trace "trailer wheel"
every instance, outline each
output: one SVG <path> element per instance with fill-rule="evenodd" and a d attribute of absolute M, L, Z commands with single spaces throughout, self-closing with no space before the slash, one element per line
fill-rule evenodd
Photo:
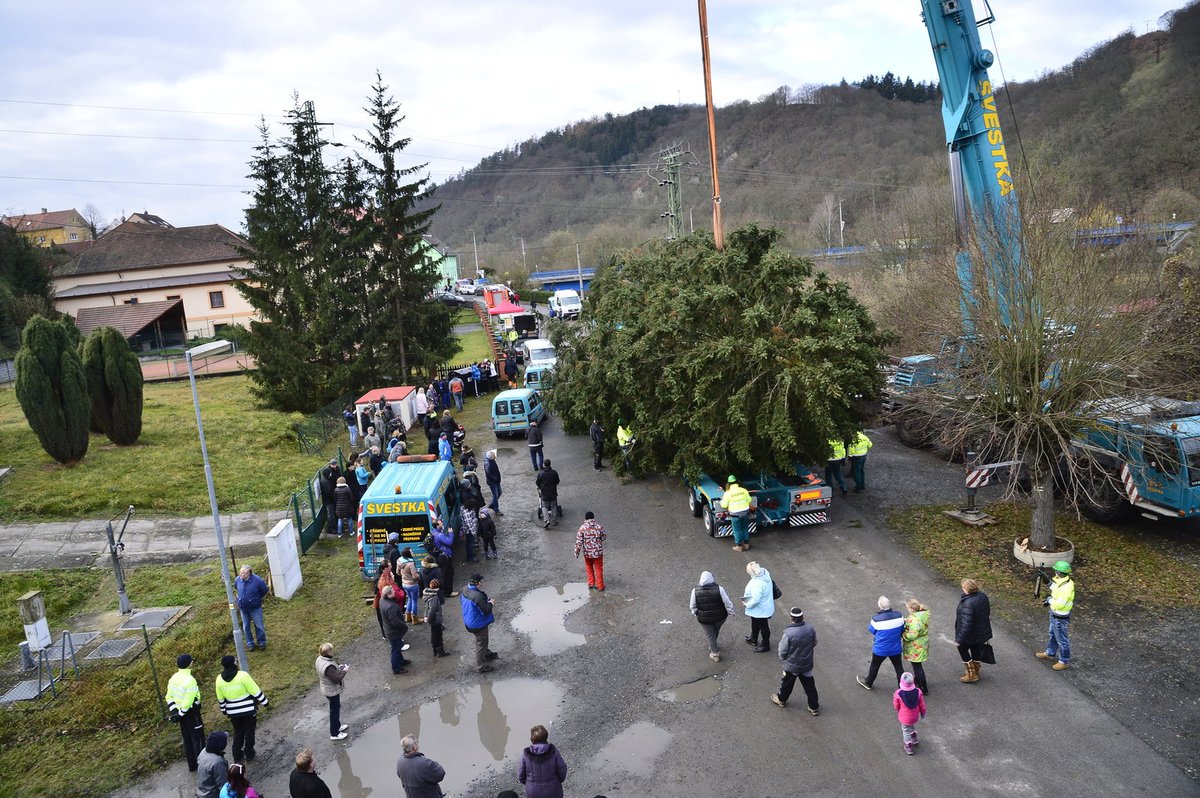
<path fill-rule="evenodd" d="M 703 519 L 705 529 L 710 537 L 716 537 L 717 525 L 715 514 L 709 504 L 703 504 Z"/>
<path fill-rule="evenodd" d="M 911 412 L 896 420 L 895 425 L 898 438 L 904 445 L 913 448 L 921 448 L 930 444 L 930 435 L 927 422 Z"/>
<path fill-rule="evenodd" d="M 701 517 L 703 505 L 697 496 L 694 488 L 688 485 L 688 507 L 693 517 Z"/>

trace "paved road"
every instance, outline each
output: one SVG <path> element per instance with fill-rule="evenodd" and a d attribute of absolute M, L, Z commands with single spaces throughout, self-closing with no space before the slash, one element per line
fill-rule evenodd
<path fill-rule="evenodd" d="M 416 664 L 408 676 L 392 677 L 370 609 L 338 608 L 360 613 L 363 634 L 340 658 L 356 664 L 343 699 L 343 719 L 353 727 L 349 741 L 334 744 L 326 736 L 324 702 L 315 690 L 295 706 L 268 712 L 259 725 L 259 754 L 251 775 L 267 795 L 286 795 L 291 758 L 300 745 L 310 745 L 335 797 L 400 794 L 392 769 L 401 734 L 419 730 L 426 754 L 448 765 L 457 786 L 450 795 L 490 796 L 517 786 L 513 776 L 531 715 L 546 722 L 571 766 L 568 796 L 882 796 L 886 795 L 1187 796 L 1200 794 L 1197 785 L 1066 679 L 1033 658 L 1016 633 L 994 619 L 997 667 L 986 668 L 980 684 L 959 685 L 960 666 L 951 638 L 958 587 L 935 574 L 879 525 L 879 494 L 895 495 L 911 482 L 912 468 L 888 469 L 893 452 L 886 441 L 876 445 L 873 489 L 835 503 L 829 525 L 763 534 L 747 554 L 731 552 L 728 542 L 710 539 L 685 509 L 684 493 L 674 479 L 651 479 L 622 484 L 609 473 L 593 473 L 586 439 L 566 438 L 553 422 L 547 431 L 546 452 L 563 475 L 564 525 L 549 531 L 533 525 L 534 492 L 522 440 L 501 443 L 500 458 L 505 477 L 499 560 L 480 564 L 500 610 L 491 643 L 502 655 L 495 673 L 480 677 L 469 662 L 470 641 L 455 621 L 457 605 L 447 605 L 447 644 L 456 656 L 431 660 L 424 626 L 410 635 Z M 741 640 L 749 625 L 740 615 L 721 631 L 726 655 L 719 664 L 708 660 L 701 632 L 687 611 L 687 592 L 707 568 L 737 597 L 745 584 L 744 565 L 753 556 L 776 574 L 785 593 L 771 626 L 777 639 L 788 605 L 802 605 L 819 635 L 815 674 L 821 697 L 821 716 L 809 717 L 797 695 L 786 710 L 769 703 L 780 671 L 773 654 L 755 654 Z M 920 725 L 922 745 L 917 757 L 904 756 L 885 674 L 870 693 L 853 680 L 869 660 L 868 619 L 881 592 L 897 602 L 915 594 L 933 611 L 929 717 Z M 572 556 L 572 533 L 589 508 L 611 531 L 606 561 L 608 591 L 570 601 L 583 569 Z M 548 590 L 571 609 L 562 631 L 579 637 L 570 647 L 548 653 L 537 645 L 539 630 L 520 619 L 535 595 Z M 181 762 L 119 795 L 192 795 L 193 783 Z M 962 471 L 930 457 L 913 489 L 955 489 Z M 666 702 L 656 694 L 694 682 L 712 694 L 692 701 Z M 519 686 L 523 700 L 508 698 Z"/>

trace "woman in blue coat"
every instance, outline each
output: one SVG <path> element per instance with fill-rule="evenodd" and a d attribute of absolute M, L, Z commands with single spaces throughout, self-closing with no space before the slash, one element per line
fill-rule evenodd
<path fill-rule="evenodd" d="M 774 612 L 774 597 L 773 583 L 770 573 L 756 562 L 750 561 L 745 568 L 751 578 L 747 584 L 742 599 L 746 615 L 751 619 L 751 633 L 745 637 L 746 642 L 755 645 L 755 652 L 763 653 L 771 650 L 769 620 Z"/>

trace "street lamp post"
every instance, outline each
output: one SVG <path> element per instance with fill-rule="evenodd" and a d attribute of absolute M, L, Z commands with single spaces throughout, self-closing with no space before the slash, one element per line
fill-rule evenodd
<path fill-rule="evenodd" d="M 478 251 L 477 248 L 475 232 L 473 228 L 468 228 L 472 236 L 472 241 L 474 254 L 475 272 L 476 277 L 480 276 L 479 267 Z"/>
<path fill-rule="evenodd" d="M 240 669 L 249 672 L 240 619 L 233 592 L 223 532 L 219 515 L 211 467 L 208 456 L 196 384 L 193 362 L 194 357 L 205 357 L 225 351 L 231 347 L 231 341 L 224 340 L 212 342 L 188 349 L 185 353 L 205 474 L 210 505 L 220 557 L 222 575 L 233 629 L 233 638 Z"/>

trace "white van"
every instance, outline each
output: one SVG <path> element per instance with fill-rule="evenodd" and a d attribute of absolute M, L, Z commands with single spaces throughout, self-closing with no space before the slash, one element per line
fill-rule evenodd
<path fill-rule="evenodd" d="M 549 340 L 541 338 L 535 338 L 524 341 L 521 346 L 524 363 L 527 369 L 534 366 L 541 367 L 553 367 L 557 361 L 557 356 L 553 345 Z"/>
<path fill-rule="evenodd" d="M 581 300 L 578 293 L 571 289 L 559 289 L 549 300 L 548 304 L 552 316 L 564 319 L 579 319 L 582 307 Z"/>

